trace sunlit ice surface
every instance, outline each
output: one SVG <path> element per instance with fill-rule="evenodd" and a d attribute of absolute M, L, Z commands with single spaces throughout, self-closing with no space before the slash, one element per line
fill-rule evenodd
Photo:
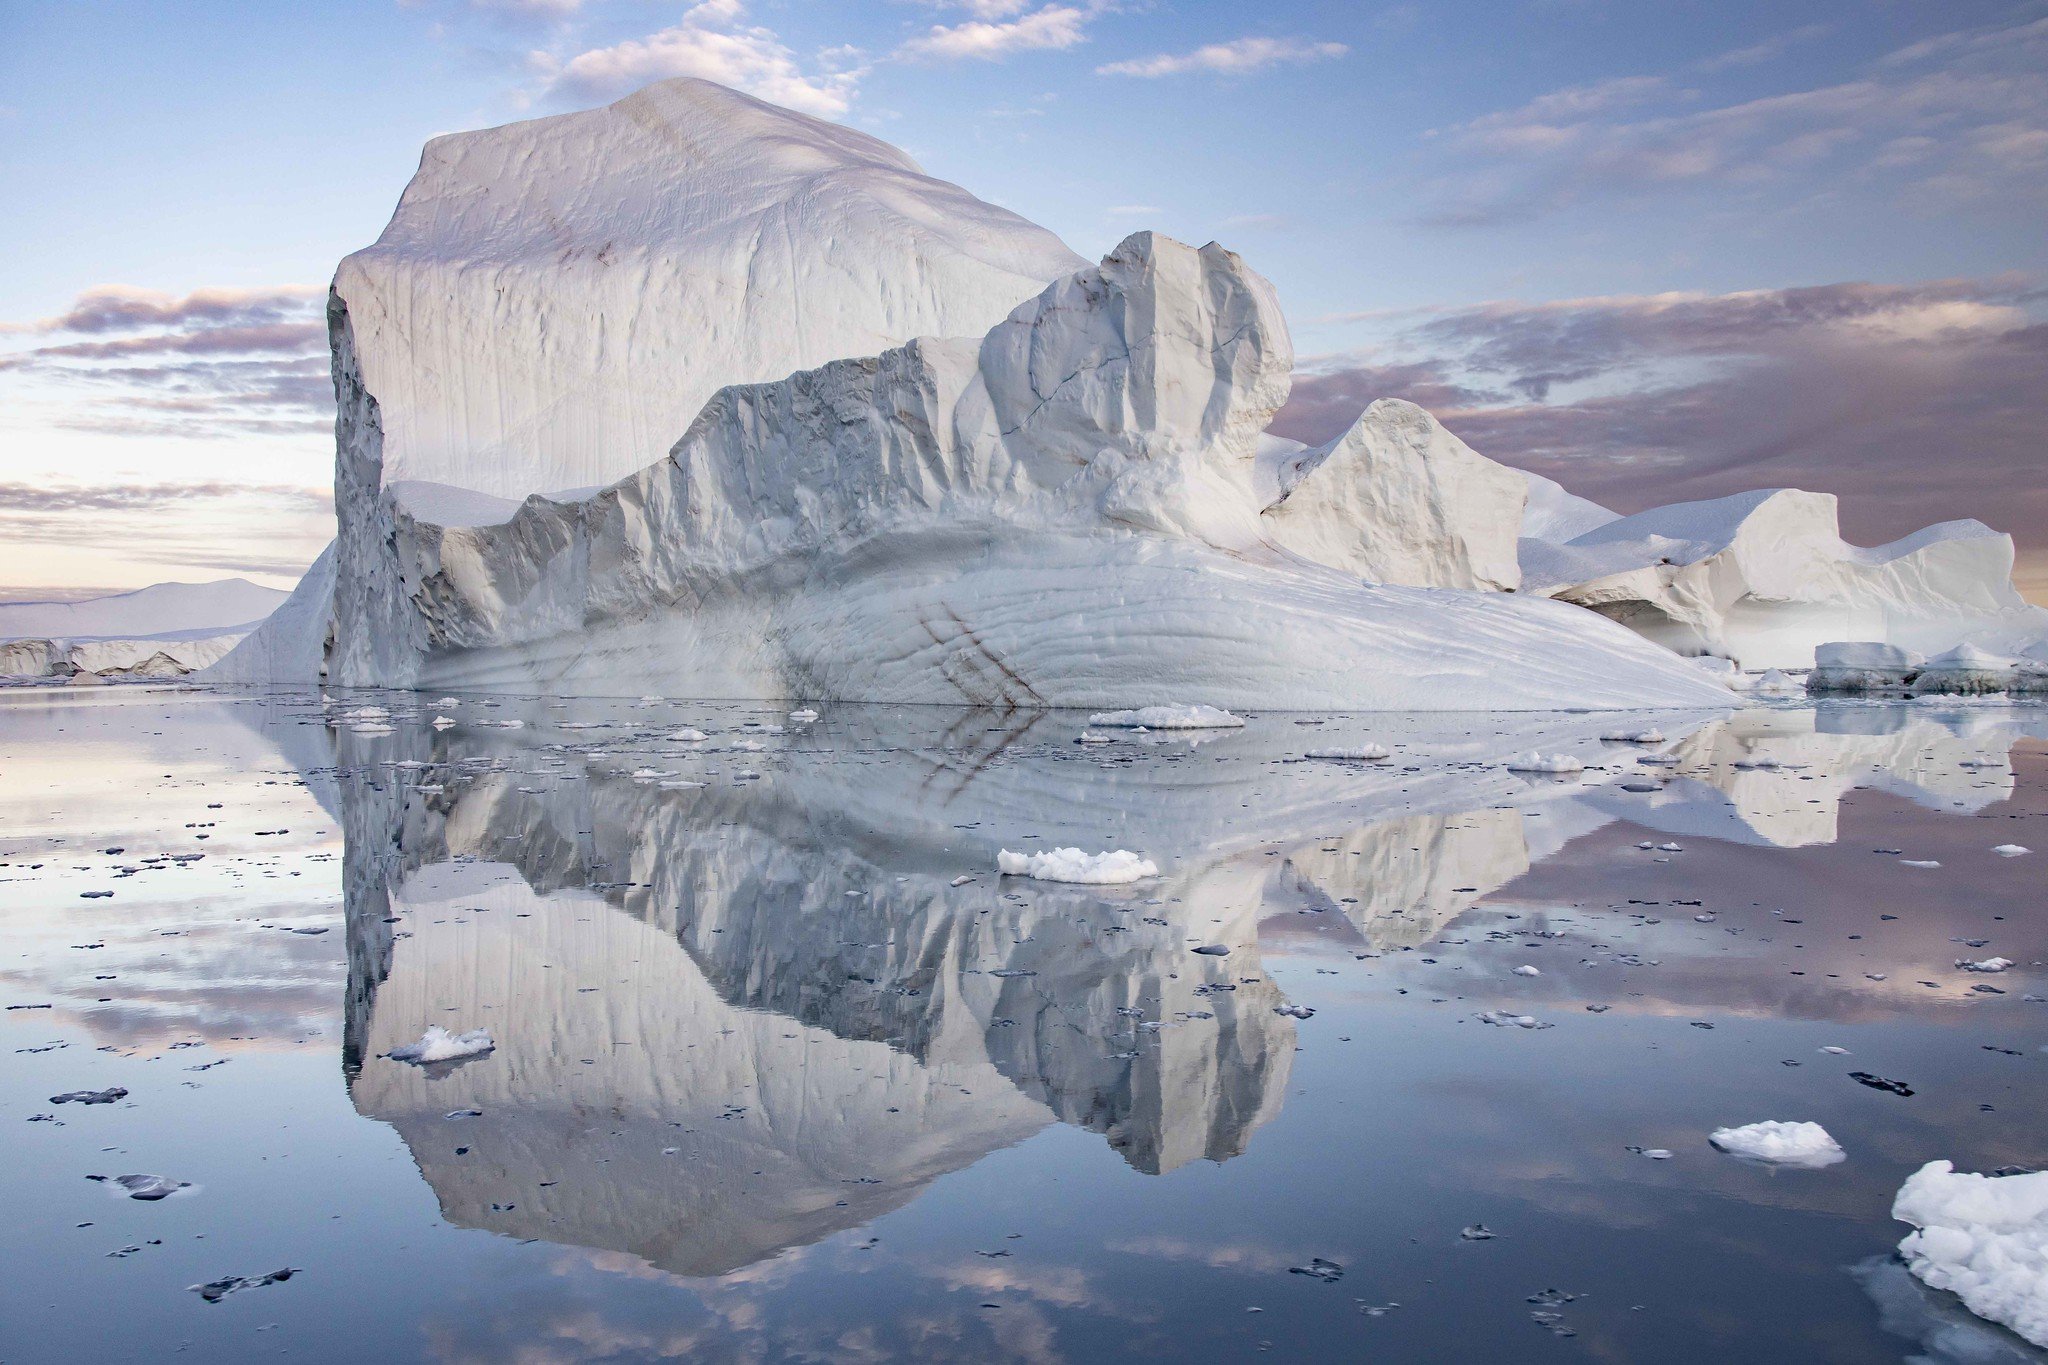
<path fill-rule="evenodd" d="M 1929 1159 L 1984 1173 L 2045 1164 L 2048 711 L 1998 703 L 1796 704 L 1692 715 L 1248 715 L 1242 730 L 1091 730 L 1086 714 L 732 703 L 105 687 L 0 692 L 0 1123 L 10 1135 L 0 1359 L 785 1359 L 1696 1359 L 2029 1361 L 2039 1354 L 1897 1264 L 1891 1197 Z M 1709 1132 L 1766 1120 L 1820 1123 L 1846 1158 L 1814 1169 L 1759 1163 L 1715 1150 Z M 998 875 L 998 852 L 1134 853 L 1159 875 L 1102 886 Z M 433 1028 L 479 1040 L 448 1061 L 393 1060 Z M 160 1199 L 89 1177 L 133 1174 L 186 1183 Z M 1578 758 L 1583 772 L 1511 771 L 1530 752 Z"/>

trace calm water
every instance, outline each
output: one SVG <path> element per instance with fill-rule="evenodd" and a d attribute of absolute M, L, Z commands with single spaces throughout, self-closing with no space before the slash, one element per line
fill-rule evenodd
<path fill-rule="evenodd" d="M 1537 1360 L 2023 1361 L 2043 1358 L 1905 1276 L 1888 1207 L 1903 1176 L 1937 1156 L 1970 1170 L 2047 1164 L 2048 711 L 2000 706 L 1836 705 L 1652 718 L 1665 743 L 1602 742 L 1615 716 L 1253 717 L 1240 733 L 1077 745 L 1084 717 L 825 706 L 814 724 L 756 705 L 287 694 L 258 698 L 111 688 L 0 692 L 0 1208 L 0 1360 L 763 1360 Z M 1849 1152 L 1827 1170 L 1770 1170 L 1713 1151 L 1710 1129 L 1771 1118 L 1821 1121 Z M 995 852 L 1067 845 L 1143 853 L 1160 878 L 1091 889 L 995 876 Z M 431 1025 L 492 1032 L 490 1055 L 421 1069 L 384 1056 Z M 1590 770 L 1565 778 L 1508 773 L 1503 760 L 1530 747 L 1578 753 Z M 86 1177 L 135 1172 L 192 1183 L 151 1203 Z M 208 1300 L 189 1286 L 288 1268 L 292 1276 Z M 1303 756 L 1371 740 L 1395 755 L 1371 766 Z M 2020 965 L 1989 977 L 1953 965 L 1997 954 Z M 127 1096 L 96 1106 L 51 1097 L 113 1087 Z M 1852 1070 L 1906 1083 L 1910 1097 L 1859 1085 Z"/>

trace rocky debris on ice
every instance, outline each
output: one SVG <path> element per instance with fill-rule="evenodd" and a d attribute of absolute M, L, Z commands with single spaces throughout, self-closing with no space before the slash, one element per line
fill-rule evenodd
<path fill-rule="evenodd" d="M 1776 1165 L 1815 1169 L 1846 1161 L 1846 1154 L 1838 1143 L 1820 1124 L 1808 1121 L 1763 1121 L 1740 1126 L 1716 1129 L 1709 1136 L 1710 1144 L 1730 1154 Z"/>
<path fill-rule="evenodd" d="M 1236 728 L 1244 726 L 1243 720 L 1227 711 L 1209 705 L 1153 705 L 1140 708 L 1093 714 L 1088 724 L 1112 728 L 1138 728 L 1172 730 Z"/>
<path fill-rule="evenodd" d="M 1975 1315 L 2007 1327 L 2036 1346 L 2048 1347 L 2048 1172 L 1994 1176 L 1956 1172 L 1950 1161 L 1930 1161 L 1906 1180 L 1893 1203 L 1892 1216 L 1917 1228 L 1899 1243 L 1899 1253 L 1912 1273 L 1931 1287 L 1954 1292 Z"/>
<path fill-rule="evenodd" d="M 1341 436 L 1323 446 L 1284 454 L 1273 464 L 1274 497 L 1261 516 L 1272 540 L 1312 560 L 1378 583 L 1480 590 L 1514 590 L 1522 578 L 1516 554 L 1528 489 L 1521 474 L 1475 453 L 1420 406 L 1393 398 L 1374 401 Z"/>
<path fill-rule="evenodd" d="M 2048 613 L 2025 602 L 2012 585 L 2012 539 L 1972 520 L 1941 523 L 1884 546 L 1865 550 L 1841 539 L 1835 497 L 1793 489 L 1774 489 L 1661 507 L 1601 524 L 1561 542 L 1525 536 L 1522 547 L 1523 590 L 1592 608 L 1683 654 L 1718 654 L 1748 669 L 1814 667 L 1819 644 L 1866 639 L 1918 651 L 1944 650 L 1967 640 L 1988 647 L 2010 647 L 2048 635 Z"/>
<path fill-rule="evenodd" d="M 219 661 L 285 599 L 287 593 L 235 578 L 200 584 L 164 583 L 125 593 L 76 601 L 35 601 L 0 604 L 0 677 L 55 678 L 176 678 Z"/>
<path fill-rule="evenodd" d="M 393 1048 L 387 1055 L 393 1060 L 422 1066 L 454 1061 L 484 1055 L 496 1049 L 491 1032 L 481 1028 L 457 1034 L 439 1025 L 429 1025 L 418 1042 Z"/>
<path fill-rule="evenodd" d="M 1091 854 L 1073 846 L 1032 853 L 1001 850 L 996 863 L 1002 875 L 1022 876 L 1041 881 L 1104 885 L 1125 884 L 1159 876 L 1158 868 L 1153 862 L 1127 850 L 1116 850 Z"/>

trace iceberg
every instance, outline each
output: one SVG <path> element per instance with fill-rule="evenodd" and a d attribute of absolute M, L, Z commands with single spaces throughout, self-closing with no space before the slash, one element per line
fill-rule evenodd
<path fill-rule="evenodd" d="M 338 269 L 329 308 L 337 398 L 337 544 L 275 621 L 207 675 L 222 682 L 320 678 L 345 685 L 1119 708 L 1167 693 L 1187 704 L 1315 709 L 1712 705 L 1715 689 L 1627 632 L 1571 607 L 1469 588 L 1512 588 L 1525 482 L 1472 452 L 1412 404 L 1376 403 L 1330 447 L 1296 452 L 1260 438 L 1291 385 L 1292 344 L 1270 285 L 1229 251 L 1138 233 L 1090 268 L 1043 230 L 926 175 L 885 143 L 696 81 L 664 81 L 608 108 L 434 140 L 383 238 Z"/>
<path fill-rule="evenodd" d="M 31 601 L 0 604 L 0 677 L 49 679 L 176 678 L 221 660 L 285 600 L 288 594 L 238 578 L 205 583 L 164 583 L 129 592 L 76 601 Z"/>
<path fill-rule="evenodd" d="M 1947 521 L 1875 549 L 1853 546 L 1840 536 L 1837 501 L 1831 494 L 1770 488 L 1714 500 L 1674 504 L 1607 521 L 1561 541 L 1532 535 L 1526 522 L 1520 557 L 1524 590 L 1590 608 L 1684 654 L 1723 656 L 1745 670 L 1813 668 L 1823 643 L 1867 641 L 1928 653 L 1970 642 L 1982 648 L 2017 648 L 2048 635 L 2048 612 L 2027 603 L 2012 585 L 2013 542 L 1977 521 Z"/>

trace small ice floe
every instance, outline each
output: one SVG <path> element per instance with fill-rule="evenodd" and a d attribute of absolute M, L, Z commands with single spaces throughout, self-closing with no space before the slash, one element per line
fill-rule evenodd
<path fill-rule="evenodd" d="M 1679 852 L 1683 851 L 1682 846 L 1674 842 L 1668 841 L 1655 845 L 1656 851 L 1667 852 Z"/>
<path fill-rule="evenodd" d="M 418 1042 L 393 1048 L 387 1055 L 390 1059 L 422 1066 L 484 1055 L 494 1050 L 495 1043 L 488 1029 L 478 1029 L 456 1034 L 438 1025 L 429 1025 Z"/>
<path fill-rule="evenodd" d="M 1632 1154 L 1638 1155 L 1653 1160 L 1669 1160 L 1673 1158 L 1673 1154 L 1669 1149 L 1657 1148 L 1646 1148 L 1638 1146 L 1630 1146 L 1626 1150 Z"/>
<path fill-rule="evenodd" d="M 1315 760 L 1366 762 L 1381 762 L 1391 758 L 1391 752 L 1383 746 L 1369 743 L 1356 748 L 1321 748 L 1307 751 L 1304 757 Z"/>
<path fill-rule="evenodd" d="M 1910 1271 L 1929 1286 L 1955 1293 L 1973 1314 L 2006 1327 L 2037 1346 L 2048 1347 L 2048 1171 L 1998 1176 L 1956 1172 L 1948 1160 L 1931 1161 L 1906 1180 L 1894 1201 L 1892 1216 L 1917 1228 L 1897 1248 Z"/>
<path fill-rule="evenodd" d="M 429 704 L 435 707 L 455 707 L 461 704 L 460 699 L 453 696 L 444 696 L 433 700 Z"/>
<path fill-rule="evenodd" d="M 1230 950 L 1226 945 L 1202 945 L 1191 950 L 1198 955 L 1222 957 L 1229 954 Z"/>
<path fill-rule="evenodd" d="M 432 729 L 443 730 L 455 726 L 458 722 L 452 718 L 445 715 L 436 715 L 431 722 Z"/>
<path fill-rule="evenodd" d="M 1541 975 L 1540 969 L 1532 965 L 1524 964 L 1513 969 L 1513 975 L 1525 977 L 1536 977 Z"/>
<path fill-rule="evenodd" d="M 1637 764 L 1656 766 L 1677 766 L 1682 761 L 1678 755 L 1667 753 L 1652 753 L 1638 756 L 1636 760 Z"/>
<path fill-rule="evenodd" d="M 964 874 L 954 878 L 950 881 L 949 885 L 953 887 L 959 887 L 973 882 L 976 879 L 971 875 Z"/>
<path fill-rule="evenodd" d="M 1274 1007 L 1274 1014 L 1304 1020 L 1314 1017 L 1315 1012 L 1313 1008 L 1296 1004 L 1289 1004 Z"/>
<path fill-rule="evenodd" d="M 1308 1265 L 1294 1266 L 1289 1268 L 1289 1274 L 1306 1276 L 1328 1283 L 1340 1281 L 1344 1272 L 1341 1264 L 1319 1257 L 1313 1257 Z"/>
<path fill-rule="evenodd" d="M 2004 844 L 1993 847 L 1991 851 L 1998 856 L 2008 858 L 2022 856 L 2031 851 L 2025 846 L 2014 844 Z"/>
<path fill-rule="evenodd" d="M 1777 770 L 1783 766 L 1781 760 L 1768 756 L 1751 756 L 1733 761 L 1732 768 L 1739 770 Z"/>
<path fill-rule="evenodd" d="M 1115 742 L 1114 737 L 1089 731 L 1084 731 L 1074 742 L 1085 745 L 1105 745 Z"/>
<path fill-rule="evenodd" d="M 1716 1129 L 1709 1136 L 1709 1141 L 1716 1148 L 1732 1155 L 1783 1166 L 1817 1169 L 1846 1161 L 1846 1152 L 1820 1124 L 1808 1121 L 1764 1121 L 1741 1126 Z"/>
<path fill-rule="evenodd" d="M 230 1276 L 203 1284 L 189 1286 L 190 1291 L 199 1293 L 207 1303 L 216 1303 L 228 1295 L 241 1290 L 257 1288 L 286 1281 L 299 1271 L 294 1268 L 287 1267 L 279 1270 L 256 1276 Z"/>
<path fill-rule="evenodd" d="M 1480 1013 L 1475 1017 L 1481 1022 L 1498 1027 L 1513 1027 L 1532 1030 L 1550 1028 L 1555 1026 L 1541 1021 L 1530 1015 L 1519 1015 L 1506 1011 L 1494 1010 Z"/>
<path fill-rule="evenodd" d="M 390 725 L 379 722 L 366 722 L 349 726 L 352 734 L 366 736 L 376 736 L 389 735 L 395 733 L 395 729 Z"/>
<path fill-rule="evenodd" d="M 731 747 L 733 750 L 747 752 L 759 752 L 764 750 L 765 746 L 757 740 L 742 738 L 734 742 Z"/>
<path fill-rule="evenodd" d="M 1034 853 L 1014 852 L 1006 849 L 999 852 L 998 869 L 1003 875 L 1022 876 L 1037 880 L 1084 884 L 1123 884 L 1158 876 L 1158 867 L 1152 862 L 1127 849 L 1090 854 L 1072 846 Z"/>
<path fill-rule="evenodd" d="M 181 1191 L 193 1188 L 191 1183 L 151 1174 L 128 1174 L 118 1176 L 88 1175 L 87 1180 L 119 1186 L 129 1198 L 146 1202 L 157 1202 Z"/>
<path fill-rule="evenodd" d="M 1553 774 L 1569 774 L 1583 772 L 1586 765 L 1580 760 L 1565 753 L 1545 754 L 1540 751 L 1533 750 L 1509 759 L 1505 765 L 1508 771 Z"/>
<path fill-rule="evenodd" d="M 1599 736 L 1601 740 L 1609 742 L 1647 744 L 1664 743 L 1667 736 L 1655 728 L 1637 730 L 1623 729 L 1604 733 Z"/>
<path fill-rule="evenodd" d="M 1091 725 L 1120 728 L 1168 729 L 1203 729 L 1240 728 L 1245 724 L 1242 719 L 1222 709 L 1206 705 L 1154 705 L 1135 709 L 1092 714 L 1089 721 Z"/>
<path fill-rule="evenodd" d="M 50 1102 L 54 1104 L 76 1103 L 86 1105 L 99 1105 L 110 1104 L 126 1097 L 129 1092 L 123 1087 L 112 1087 L 101 1091 L 81 1091 L 69 1092 L 50 1097 Z"/>
<path fill-rule="evenodd" d="M 1849 1050 L 1840 1046 L 1830 1045 L 1820 1047 L 1819 1051 L 1825 1054 L 1834 1056 L 1849 1055 Z"/>
<path fill-rule="evenodd" d="M 1937 860 L 1916 860 L 1903 858 L 1899 860 L 1902 866 L 1924 869 L 1935 869 L 1940 867 L 1941 863 Z"/>
<path fill-rule="evenodd" d="M 1476 1223 L 1462 1229 L 1460 1234 L 1461 1240 L 1474 1241 L 1490 1240 L 1496 1238 L 1498 1234 L 1481 1223 Z"/>
<path fill-rule="evenodd" d="M 1955 960 L 1955 967 L 1968 972 L 1990 974 L 2002 973 L 2015 965 L 2012 961 L 2001 956 L 1996 956 L 1982 960 L 1974 961 L 1966 959 Z"/>
<path fill-rule="evenodd" d="M 680 778 L 663 779 L 656 784 L 660 790 L 673 790 L 696 789 L 706 786 L 705 782 Z"/>
<path fill-rule="evenodd" d="M 788 713 L 788 719 L 801 724 L 807 724 L 819 720 L 820 712 L 810 708 L 801 708 Z"/>
<path fill-rule="evenodd" d="M 664 738 L 673 742 L 700 742 L 710 737 L 701 730 L 691 727 L 684 727 L 669 734 Z"/>

